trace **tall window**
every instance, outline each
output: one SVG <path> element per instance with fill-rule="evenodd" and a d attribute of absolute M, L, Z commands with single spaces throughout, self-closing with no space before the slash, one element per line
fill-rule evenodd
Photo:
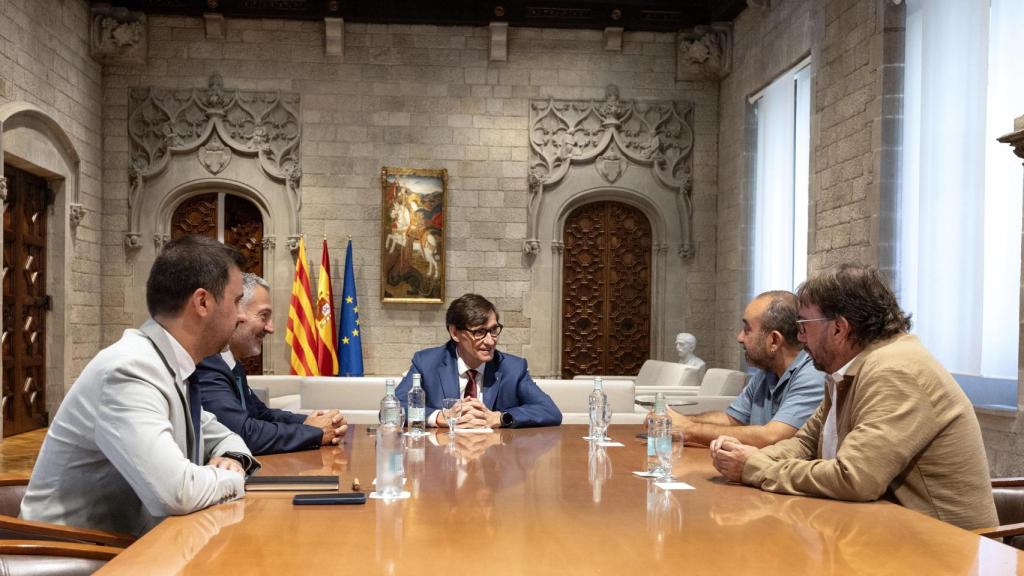
<path fill-rule="evenodd" d="M 809 59 L 783 74 L 762 91 L 751 98 L 757 129 L 754 195 L 754 222 L 752 244 L 752 294 L 775 289 L 793 289 L 806 278 L 807 262 L 810 92 Z"/>
<path fill-rule="evenodd" d="M 983 2 L 955 0 L 907 0 L 902 187 L 900 196 L 898 284 L 902 306 L 914 315 L 915 331 L 949 371 L 966 376 L 960 382 L 985 380 L 976 391 L 965 386 L 975 403 L 1016 404 L 1021 252 L 1021 165 L 1006 145 L 998 144 L 995 138 L 1012 130 L 1013 118 L 1024 113 L 1020 99 L 1024 91 L 1024 74 L 1020 73 L 1017 36 L 1024 25 L 1024 3 L 1017 0 Z"/>

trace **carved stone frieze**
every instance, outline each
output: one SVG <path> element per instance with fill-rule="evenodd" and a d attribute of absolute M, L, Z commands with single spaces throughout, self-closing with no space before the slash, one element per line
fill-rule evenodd
<path fill-rule="evenodd" d="M 262 242 L 262 246 L 265 250 L 272 251 L 276 246 L 276 241 L 274 237 L 264 237 L 261 242 Z"/>
<path fill-rule="evenodd" d="M 73 229 L 77 228 L 86 214 L 86 210 L 82 204 L 78 203 L 70 203 L 68 215 L 70 227 Z"/>
<path fill-rule="evenodd" d="M 130 235 L 135 234 L 139 226 L 139 198 L 147 180 L 161 174 L 166 168 L 173 154 L 192 154 L 212 174 L 216 175 L 227 167 L 233 157 L 254 158 L 262 170 L 271 178 L 284 184 L 293 201 L 295 212 L 301 209 L 300 181 L 302 175 L 299 148 L 301 133 L 300 98 L 296 93 L 269 92 L 225 89 L 221 75 L 215 74 L 210 77 L 206 88 L 184 89 L 150 87 L 130 89 L 128 128 L 130 142 L 129 179 L 130 184 L 129 199 L 132 215 Z"/>
<path fill-rule="evenodd" d="M 617 86 L 609 85 L 603 101 L 546 99 L 531 101 L 529 132 L 530 143 L 528 220 L 524 251 L 528 254 L 538 254 L 540 248 L 537 236 L 537 222 L 543 206 L 544 192 L 560 182 L 567 174 L 571 165 L 591 165 L 609 183 L 614 182 L 632 165 L 651 170 L 656 180 L 675 193 L 681 237 L 680 253 L 687 258 L 693 254 L 692 224 L 692 159 L 694 140 L 692 104 L 687 102 L 655 101 L 642 102 L 621 100 Z"/>
<path fill-rule="evenodd" d="M 687 80 L 725 77 L 731 70 L 732 31 L 730 23 L 717 23 L 709 26 L 698 26 L 691 31 L 680 32 L 677 59 L 677 80 Z"/>
<path fill-rule="evenodd" d="M 562 254 L 564 250 L 564 242 L 559 240 L 551 241 L 551 249 L 553 253 L 558 254 Z M 538 249 L 539 251 L 539 244 Z"/>
<path fill-rule="evenodd" d="M 108 6 L 94 6 L 92 13 L 90 48 L 92 57 L 101 63 L 121 65 L 128 64 L 144 64 L 147 56 L 146 17 L 144 13 L 131 11 L 121 7 Z"/>

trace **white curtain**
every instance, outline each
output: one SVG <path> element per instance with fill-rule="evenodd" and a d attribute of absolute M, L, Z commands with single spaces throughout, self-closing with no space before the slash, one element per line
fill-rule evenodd
<path fill-rule="evenodd" d="M 915 332 L 948 369 L 956 373 L 1016 378 L 1021 224 L 1021 175 L 1018 163 L 1015 173 L 999 175 L 1000 154 L 1014 160 L 1010 151 L 989 144 L 996 135 L 1011 131 L 1012 118 L 1023 111 L 1010 112 L 1011 105 L 996 102 L 1023 94 L 1018 90 L 999 95 L 1011 87 L 999 84 L 1020 75 L 999 68 L 999 60 L 1013 55 L 1013 48 L 993 46 L 991 70 L 989 40 L 1007 43 L 1023 20 L 1004 21 L 997 5 L 1019 5 L 1019 0 L 993 0 L 991 14 L 988 2 L 955 0 L 908 0 L 904 105 L 903 184 L 900 202 L 900 296 L 903 307 L 914 315 Z M 1012 181 L 1012 194 L 1006 194 L 1007 184 L 995 184 L 1001 177 Z"/>
<path fill-rule="evenodd" d="M 752 289 L 754 294 L 776 289 L 792 289 L 806 277 L 807 227 L 807 196 L 809 153 L 809 67 L 806 63 L 793 70 L 788 71 L 767 87 L 754 101 L 757 129 L 752 276 Z"/>

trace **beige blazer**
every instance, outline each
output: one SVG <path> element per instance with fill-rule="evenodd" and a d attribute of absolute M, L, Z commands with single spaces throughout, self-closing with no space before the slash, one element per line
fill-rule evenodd
<path fill-rule="evenodd" d="M 851 366 L 842 382 L 838 383 L 834 400 L 827 392 L 819 408 L 794 437 L 765 448 L 749 458 L 743 470 L 742 481 L 772 492 L 825 497 L 853 501 L 867 501 L 886 498 L 912 509 L 966 529 L 998 525 L 980 428 L 972 404 L 952 377 L 914 336 L 906 334 L 867 347 Z M 838 451 L 835 460 L 821 460 L 822 427 L 833 401 L 837 408 Z"/>
<path fill-rule="evenodd" d="M 48 430 L 21 507 L 21 518 L 140 535 L 168 515 L 184 514 L 240 497 L 244 494 L 244 478 L 235 472 L 194 464 L 188 460 L 187 439 L 192 435 L 185 384 L 162 359 L 153 342 L 167 360 L 174 358 L 166 333 L 151 319 L 138 330 L 126 330 L 119 341 L 105 349 L 90 361 L 65 397 Z M 201 413 L 203 461 L 230 451 L 252 456 L 241 438 L 219 423 L 211 413 Z"/>

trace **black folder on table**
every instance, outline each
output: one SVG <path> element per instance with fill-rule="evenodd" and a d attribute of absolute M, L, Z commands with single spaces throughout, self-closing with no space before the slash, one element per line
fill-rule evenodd
<path fill-rule="evenodd" d="M 338 491 L 340 484 L 340 476 L 252 476 L 246 482 L 246 491 Z"/>

